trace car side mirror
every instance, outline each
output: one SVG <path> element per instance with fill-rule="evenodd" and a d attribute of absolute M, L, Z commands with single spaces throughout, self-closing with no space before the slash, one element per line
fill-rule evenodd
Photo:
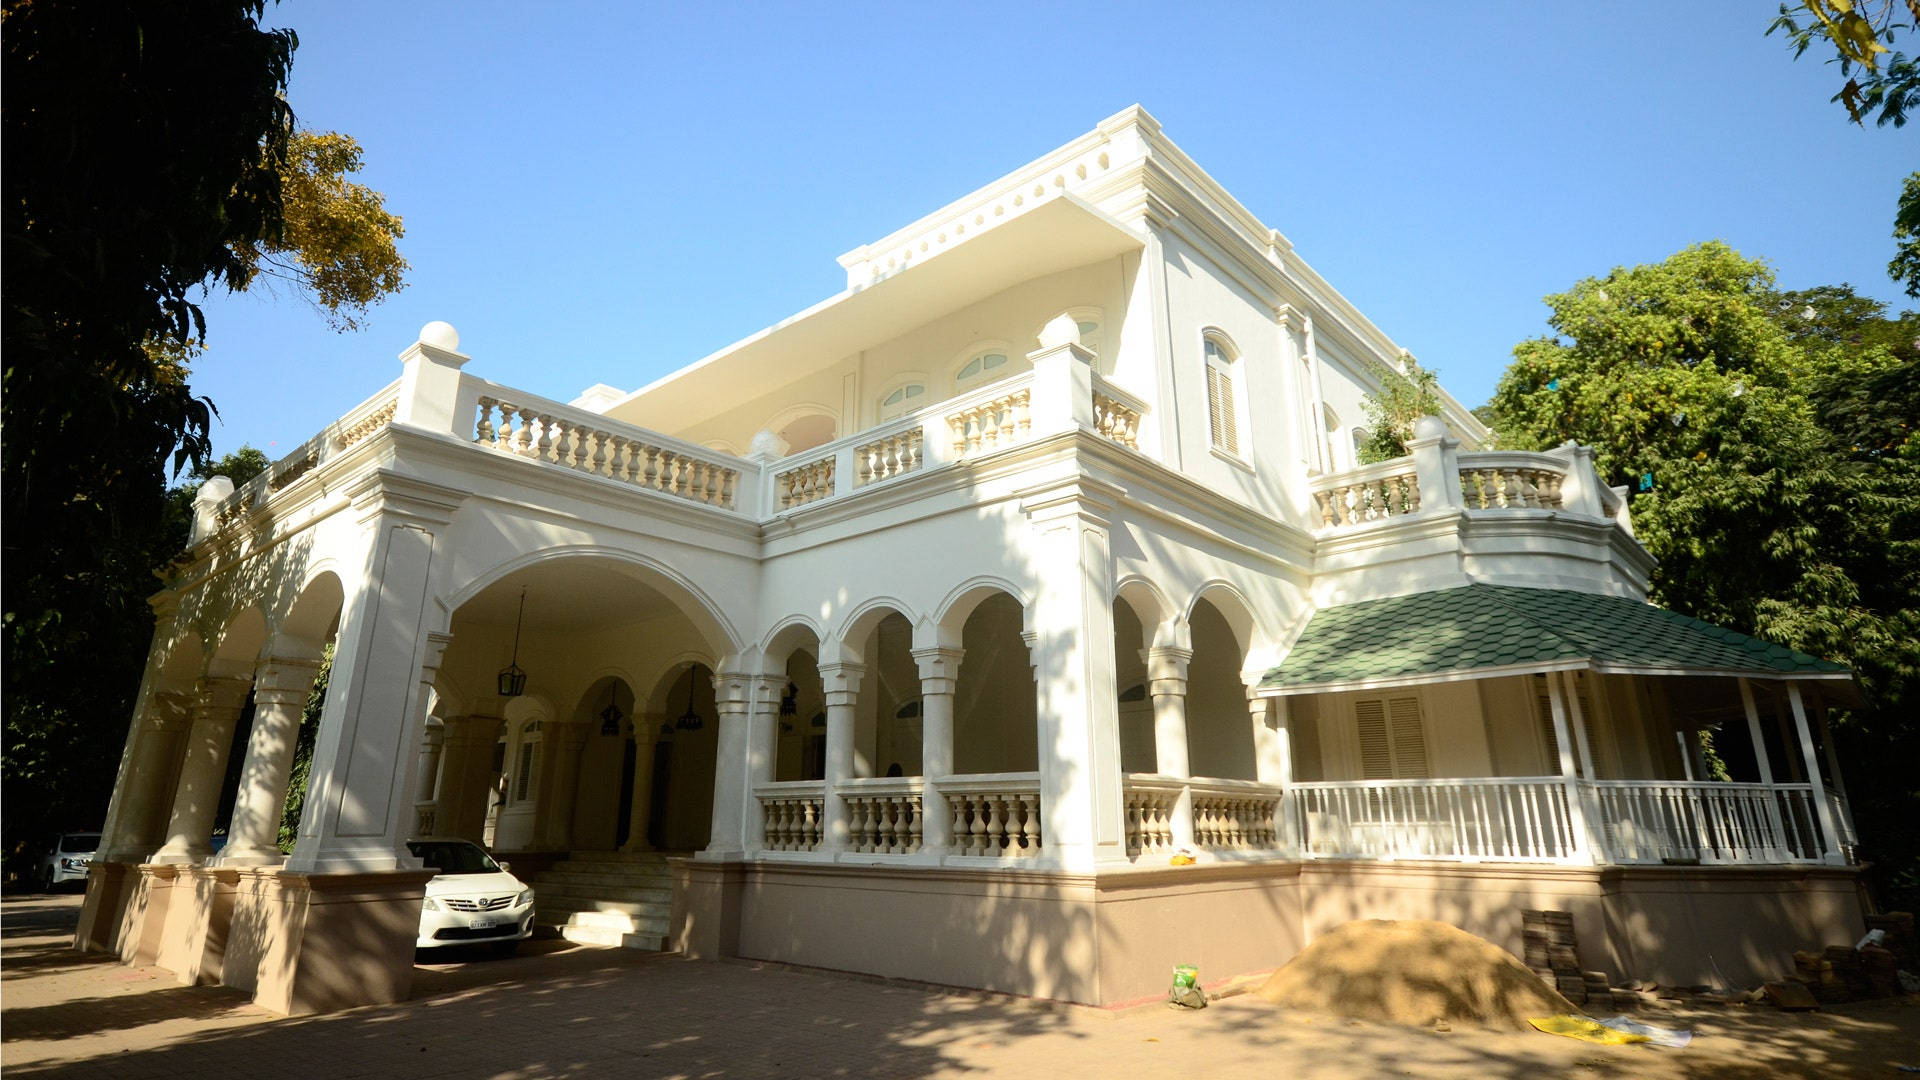
<path fill-rule="evenodd" d="M 502 872 L 510 872 L 511 868 L 511 864 L 509 862 L 501 861 L 497 861 L 497 864 Z"/>

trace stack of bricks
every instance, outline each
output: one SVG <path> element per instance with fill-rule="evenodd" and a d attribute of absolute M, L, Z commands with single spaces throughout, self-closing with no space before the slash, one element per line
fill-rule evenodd
<path fill-rule="evenodd" d="M 1802 952 L 1794 952 L 1795 975 L 1798 980 L 1805 983 L 1817 1002 L 1826 1005 L 1853 1000 L 1853 995 L 1829 954 Z M 1841 951 L 1851 954 L 1852 950 L 1840 945 Z"/>
<path fill-rule="evenodd" d="M 1639 996 L 1630 991 L 1616 991 L 1611 988 L 1606 972 L 1582 970 L 1571 912 L 1560 911 L 1523 910 L 1523 937 L 1524 962 L 1535 974 L 1574 1004 L 1597 1009 L 1629 1009 L 1640 1003 Z"/>

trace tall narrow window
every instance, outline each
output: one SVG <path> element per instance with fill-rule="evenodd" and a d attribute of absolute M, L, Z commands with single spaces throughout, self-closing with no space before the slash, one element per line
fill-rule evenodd
<path fill-rule="evenodd" d="M 1414 695 L 1363 699 L 1355 701 L 1355 713 L 1362 774 L 1362 779 L 1416 779 L 1430 777 L 1430 768 L 1419 698 Z"/>
<path fill-rule="evenodd" d="M 1234 358 L 1215 339 L 1207 338 L 1205 344 L 1206 381 L 1211 441 L 1213 448 L 1235 455 L 1240 454 L 1236 415 L 1236 401 L 1234 383 L 1236 367 Z"/>
<path fill-rule="evenodd" d="M 536 721 L 529 725 L 520 745 L 516 765 L 512 801 L 516 804 L 527 800 L 537 793 L 536 773 L 540 763 L 541 721 Z"/>

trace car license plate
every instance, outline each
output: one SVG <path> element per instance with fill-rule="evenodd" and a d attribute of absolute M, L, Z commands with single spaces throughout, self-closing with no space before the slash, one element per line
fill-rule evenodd
<path fill-rule="evenodd" d="M 474 929 L 487 929 L 492 928 L 498 925 L 498 921 L 494 918 L 486 916 L 476 916 L 470 920 L 470 927 Z"/>

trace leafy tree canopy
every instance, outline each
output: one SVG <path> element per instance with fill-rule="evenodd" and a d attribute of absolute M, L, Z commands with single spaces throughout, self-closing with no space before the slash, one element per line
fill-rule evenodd
<path fill-rule="evenodd" d="M 1436 371 L 1422 368 L 1411 356 L 1405 356 L 1403 373 L 1393 373 L 1384 379 L 1380 391 L 1367 394 L 1361 403 L 1368 422 L 1365 436 L 1357 448 L 1360 463 L 1366 464 L 1404 456 L 1409 452 L 1406 444 L 1413 436 L 1413 425 L 1421 416 L 1437 414 L 1441 407 Z"/>
<path fill-rule="evenodd" d="M 1920 23 L 1920 0 L 1804 0 L 1796 7 L 1783 3 L 1767 32 L 1784 31 L 1797 59 L 1818 41 L 1823 41 L 1835 51 L 1829 62 L 1838 64 L 1844 83 L 1831 100 L 1843 104 L 1853 122 L 1864 126 L 1865 118 L 1877 112 L 1876 126 L 1904 126 L 1909 109 L 1920 108 L 1920 63 L 1891 48 L 1899 32 L 1913 28 L 1895 19 L 1903 13 Z"/>
<path fill-rule="evenodd" d="M 1908 766 L 1920 738 L 1911 703 L 1920 666 L 1920 440 L 1920 315 L 1887 316 L 1884 306 L 1843 286 L 1780 292 L 1768 267 L 1717 242 L 1682 250 L 1661 263 L 1618 269 L 1549 298 L 1551 334 L 1521 343 L 1490 404 L 1502 446 L 1543 450 L 1569 439 L 1593 446 L 1602 476 L 1635 492 L 1630 505 L 1638 538 L 1661 561 L 1652 582 L 1653 599 L 1665 606 L 1851 665 L 1861 678 L 1869 705 L 1842 720 L 1863 794 L 1855 809 L 1884 859 L 1920 868 L 1920 848 L 1902 823 L 1920 814 L 1920 798 Z"/>
<path fill-rule="evenodd" d="M 1895 281 L 1904 285 L 1908 297 L 1920 298 L 1920 171 L 1909 175 L 1904 182 L 1895 221 L 1894 238 L 1896 242 L 1896 254 L 1888 267 L 1889 276 Z"/>

